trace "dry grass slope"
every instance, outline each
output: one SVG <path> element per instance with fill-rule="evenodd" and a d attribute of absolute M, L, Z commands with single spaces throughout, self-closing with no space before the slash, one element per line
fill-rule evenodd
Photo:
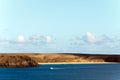
<path fill-rule="evenodd" d="M 54 63 L 69 62 L 74 62 L 78 63 L 76 62 L 80 63 L 81 61 L 81 63 L 86 62 L 90 63 L 90 62 L 94 63 L 92 62 L 120 62 L 120 55 L 96 55 L 90 54 L 92 55 L 86 54 L 61 54 L 57 53 L 59 54 L 27 54 L 28 56 L 35 60 L 39 63 Z"/>
<path fill-rule="evenodd" d="M 114 62 L 119 63 L 120 61 L 120 55 L 101 55 L 85 54 L 73 54 L 63 53 L 65 54 L 61 53 L 54 54 L 50 53 L 52 54 L 47 54 L 43 53 L 45 54 L 35 53 L 20 53 L 14 54 L 10 53 L 12 54 L 0 54 L 0 66 L 15 67 L 24 67 L 35 66 L 39 63 L 47 63 L 45 64 L 50 63 L 77 63 L 75 64 L 80 63 L 99 63 L 110 62 Z"/>
<path fill-rule="evenodd" d="M 25 55 L 15 54 L 3 54 L 1 55 L 0 56 L 0 67 L 28 67 L 37 66 L 38 65 L 36 61 L 35 61 L 29 57 Z"/>

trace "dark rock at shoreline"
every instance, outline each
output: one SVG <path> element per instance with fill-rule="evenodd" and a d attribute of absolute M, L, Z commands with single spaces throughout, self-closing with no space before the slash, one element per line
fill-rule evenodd
<path fill-rule="evenodd" d="M 25 55 L 20 55 L 14 54 L 10 55 L 12 54 L 4 54 L 0 55 L 0 67 L 33 67 L 38 65 L 38 63 L 36 61 Z"/>

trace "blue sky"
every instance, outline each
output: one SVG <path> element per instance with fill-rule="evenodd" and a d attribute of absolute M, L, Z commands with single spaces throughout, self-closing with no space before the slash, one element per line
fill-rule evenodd
<path fill-rule="evenodd" d="M 74 52 L 81 53 L 79 52 L 86 53 L 119 53 L 120 51 L 120 46 L 119 48 L 120 42 L 120 30 L 120 0 L 0 0 L 0 52 Z"/>

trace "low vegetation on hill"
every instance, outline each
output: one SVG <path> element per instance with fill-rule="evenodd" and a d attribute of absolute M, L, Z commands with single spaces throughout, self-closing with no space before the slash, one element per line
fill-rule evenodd
<path fill-rule="evenodd" d="M 30 67 L 37 66 L 39 62 L 40 63 L 86 63 L 84 62 L 89 63 L 93 63 L 100 62 L 98 63 L 109 62 L 115 62 L 119 63 L 120 61 L 120 55 L 99 55 L 95 54 L 97 55 L 89 54 L 67 54 L 69 53 L 64 54 L 60 53 L 56 54 L 47 54 L 43 53 L 45 54 L 35 53 L 20 53 L 14 54 L 10 53 L 8 54 L 0 54 L 0 67 Z"/>
<path fill-rule="evenodd" d="M 55 63 L 59 62 L 57 63 L 62 62 L 80 62 L 78 63 L 82 62 L 80 63 L 85 62 L 120 62 L 120 55 L 99 55 L 95 54 L 97 55 L 91 54 L 61 54 L 57 53 L 59 54 L 28 54 L 28 56 L 35 60 L 39 63 Z"/>
<path fill-rule="evenodd" d="M 20 54 L 22 55 L 18 54 L 20 55 L 16 54 L 1 54 L 0 57 L 0 67 L 31 67 L 39 65 L 38 64 L 36 61 L 29 57 L 25 55 Z"/>

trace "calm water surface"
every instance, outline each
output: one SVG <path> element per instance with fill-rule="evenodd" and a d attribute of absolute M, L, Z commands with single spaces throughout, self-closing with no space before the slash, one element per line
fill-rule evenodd
<path fill-rule="evenodd" d="M 70 65 L 72 64 L 68 64 L 66 65 L 42 65 L 37 67 L 29 68 L 0 68 L 0 80 L 120 80 L 120 64 L 74 64 Z"/>

